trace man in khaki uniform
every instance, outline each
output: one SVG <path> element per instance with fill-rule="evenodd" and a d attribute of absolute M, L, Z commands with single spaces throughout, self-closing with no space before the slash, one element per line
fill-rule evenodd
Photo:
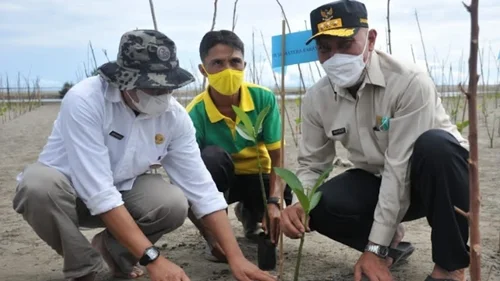
<path fill-rule="evenodd" d="M 313 35 L 309 42 L 316 39 L 319 59 L 327 75 L 308 90 L 303 100 L 302 137 L 298 158 L 298 176 L 305 186 L 311 187 L 322 172 L 330 166 L 336 154 L 335 145 L 339 141 L 349 152 L 349 159 L 355 167 L 325 182 L 319 189 L 323 197 L 310 215 L 310 228 L 336 241 L 363 252 L 355 267 L 355 280 L 360 281 L 363 275 L 373 281 L 392 280 L 389 268 L 412 253 L 414 247 L 406 242 L 401 243 L 404 233 L 401 222 L 426 217 L 431 227 L 432 258 L 436 266 L 426 280 L 464 280 L 464 269 L 469 265 L 467 220 L 453 211 L 455 206 L 468 211 L 468 144 L 451 122 L 444 109 L 435 87 L 429 75 L 412 64 L 401 62 L 386 54 L 374 49 L 377 31 L 368 29 L 367 10 L 361 2 L 341 0 L 318 7 L 310 13 Z M 298 238 L 306 231 L 301 224 L 303 211 L 295 197 L 293 204 L 282 212 L 282 229 L 288 237 Z"/>

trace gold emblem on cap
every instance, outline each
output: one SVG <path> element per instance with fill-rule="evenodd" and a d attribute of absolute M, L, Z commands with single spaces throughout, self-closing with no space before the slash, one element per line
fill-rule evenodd
<path fill-rule="evenodd" d="M 326 31 L 331 29 L 342 28 L 343 26 L 342 19 L 340 18 L 335 18 L 337 19 L 332 19 L 318 24 L 318 30 L 321 32 Z"/>
<path fill-rule="evenodd" d="M 333 9 L 331 7 L 328 9 L 322 10 L 320 11 L 323 21 L 327 21 L 331 19 L 332 17 L 333 19 Z"/>
<path fill-rule="evenodd" d="M 163 143 L 165 139 L 165 138 L 161 133 L 160 135 L 159 133 L 155 135 L 155 143 L 158 145 Z"/>

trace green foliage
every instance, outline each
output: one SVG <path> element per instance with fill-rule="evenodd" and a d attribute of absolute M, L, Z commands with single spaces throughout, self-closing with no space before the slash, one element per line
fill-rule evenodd
<path fill-rule="evenodd" d="M 8 108 L 7 104 L 3 103 L 1 103 L 0 106 L 0 116 L 1 116 L 5 115 L 8 109 Z"/>
<path fill-rule="evenodd" d="M 469 124 L 469 120 L 465 120 L 464 122 L 458 122 L 456 123 L 457 129 L 461 134 L 465 128 L 468 127 Z"/>
<path fill-rule="evenodd" d="M 297 106 L 301 106 L 302 101 L 303 100 L 299 97 L 295 99 L 295 102 Z"/>
<path fill-rule="evenodd" d="M 237 123 L 237 127 L 242 133 L 247 136 L 243 136 L 248 139 L 254 143 L 256 148 L 257 156 L 257 160 L 259 172 L 259 181 L 260 179 L 262 201 L 264 209 L 264 215 L 266 219 L 268 225 L 267 229 L 270 229 L 269 222 L 266 200 L 266 195 L 262 172 L 262 167 L 259 153 L 258 144 L 258 132 L 259 132 L 264 120 L 270 109 L 269 105 L 262 110 L 257 117 L 255 126 L 251 121 L 249 116 L 242 109 L 238 107 L 233 105 L 232 107 L 235 112 L 237 116 L 236 121 L 241 120 L 241 123 Z"/>
<path fill-rule="evenodd" d="M 302 184 L 298 178 L 294 173 L 289 170 L 284 168 L 274 167 L 275 173 L 285 181 L 296 195 L 298 199 L 306 214 L 309 214 L 317 205 L 321 197 L 321 192 L 316 191 L 319 187 L 329 175 L 333 169 L 333 165 L 332 165 L 322 173 L 310 191 L 307 191 L 310 189 L 303 190 L 305 189 Z"/>
<path fill-rule="evenodd" d="M 238 107 L 233 105 L 232 107 L 236 114 L 238 118 L 242 122 L 237 124 L 238 128 L 244 132 L 256 145 L 257 143 L 257 139 L 258 133 L 263 123 L 265 117 L 268 113 L 270 109 L 269 105 L 264 108 L 259 114 L 256 121 L 256 125 L 252 124 L 252 123 L 248 115 L 242 109 Z"/>
<path fill-rule="evenodd" d="M 456 109 L 452 109 L 450 113 L 450 116 L 452 120 L 456 120 L 458 112 L 458 110 Z"/>
<path fill-rule="evenodd" d="M 304 191 L 304 187 L 303 185 L 295 174 L 289 170 L 284 168 L 274 167 L 275 173 L 284 180 L 296 195 L 306 215 L 303 223 L 305 228 L 307 229 L 308 223 L 308 218 L 311 211 L 316 207 L 319 202 L 321 198 L 322 193 L 316 189 L 320 188 L 319 187 L 329 175 L 333 168 L 333 164 L 329 168 L 324 171 L 316 181 L 310 192 Z M 305 235 L 302 235 L 300 241 L 299 249 L 297 259 L 294 276 L 294 281 L 299 281 L 299 273 L 302 251 L 305 238 Z"/>

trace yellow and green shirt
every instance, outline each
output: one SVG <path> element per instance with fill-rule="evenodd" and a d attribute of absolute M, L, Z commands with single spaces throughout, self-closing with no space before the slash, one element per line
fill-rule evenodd
<path fill-rule="evenodd" d="M 235 174 L 258 174 L 257 152 L 254 143 L 243 136 L 236 130 L 236 123 L 231 119 L 221 114 L 216 107 L 207 91 L 198 95 L 188 104 L 187 109 L 196 129 L 196 138 L 201 150 L 206 146 L 217 145 L 229 153 L 232 157 L 235 167 Z M 245 82 L 241 87 L 240 96 L 240 103 L 239 107 L 246 112 L 254 125 L 258 115 L 266 106 L 270 106 L 269 111 L 263 122 L 261 130 L 258 135 L 258 141 L 259 153 L 264 174 L 271 172 L 271 161 L 268 151 L 281 148 L 281 119 L 279 110 L 275 95 L 271 90 L 261 86 Z M 236 122 L 241 122 L 237 118 Z"/>

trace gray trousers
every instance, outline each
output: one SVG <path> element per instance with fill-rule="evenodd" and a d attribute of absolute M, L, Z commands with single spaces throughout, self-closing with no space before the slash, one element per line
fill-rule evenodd
<path fill-rule="evenodd" d="M 68 178 L 55 169 L 39 163 L 35 163 L 30 165 L 25 169 L 23 179 L 17 187 L 13 203 L 14 210 L 23 216 L 39 237 L 64 258 L 64 266 L 63 271 L 65 278 L 77 278 L 102 269 L 102 258 L 80 231 L 79 227 L 97 228 L 106 226 L 98 216 L 91 216 L 85 205 L 77 196 Z M 144 174 L 137 178 L 132 189 L 122 193 L 124 204 L 140 228 L 152 243 L 157 242 L 163 235 L 176 229 L 182 225 L 187 217 L 188 207 L 188 202 L 181 190 L 163 180 L 160 174 Z M 117 265 L 124 273 L 129 273 L 138 260 L 106 230 L 104 230 L 105 244 L 107 249 Z"/>

